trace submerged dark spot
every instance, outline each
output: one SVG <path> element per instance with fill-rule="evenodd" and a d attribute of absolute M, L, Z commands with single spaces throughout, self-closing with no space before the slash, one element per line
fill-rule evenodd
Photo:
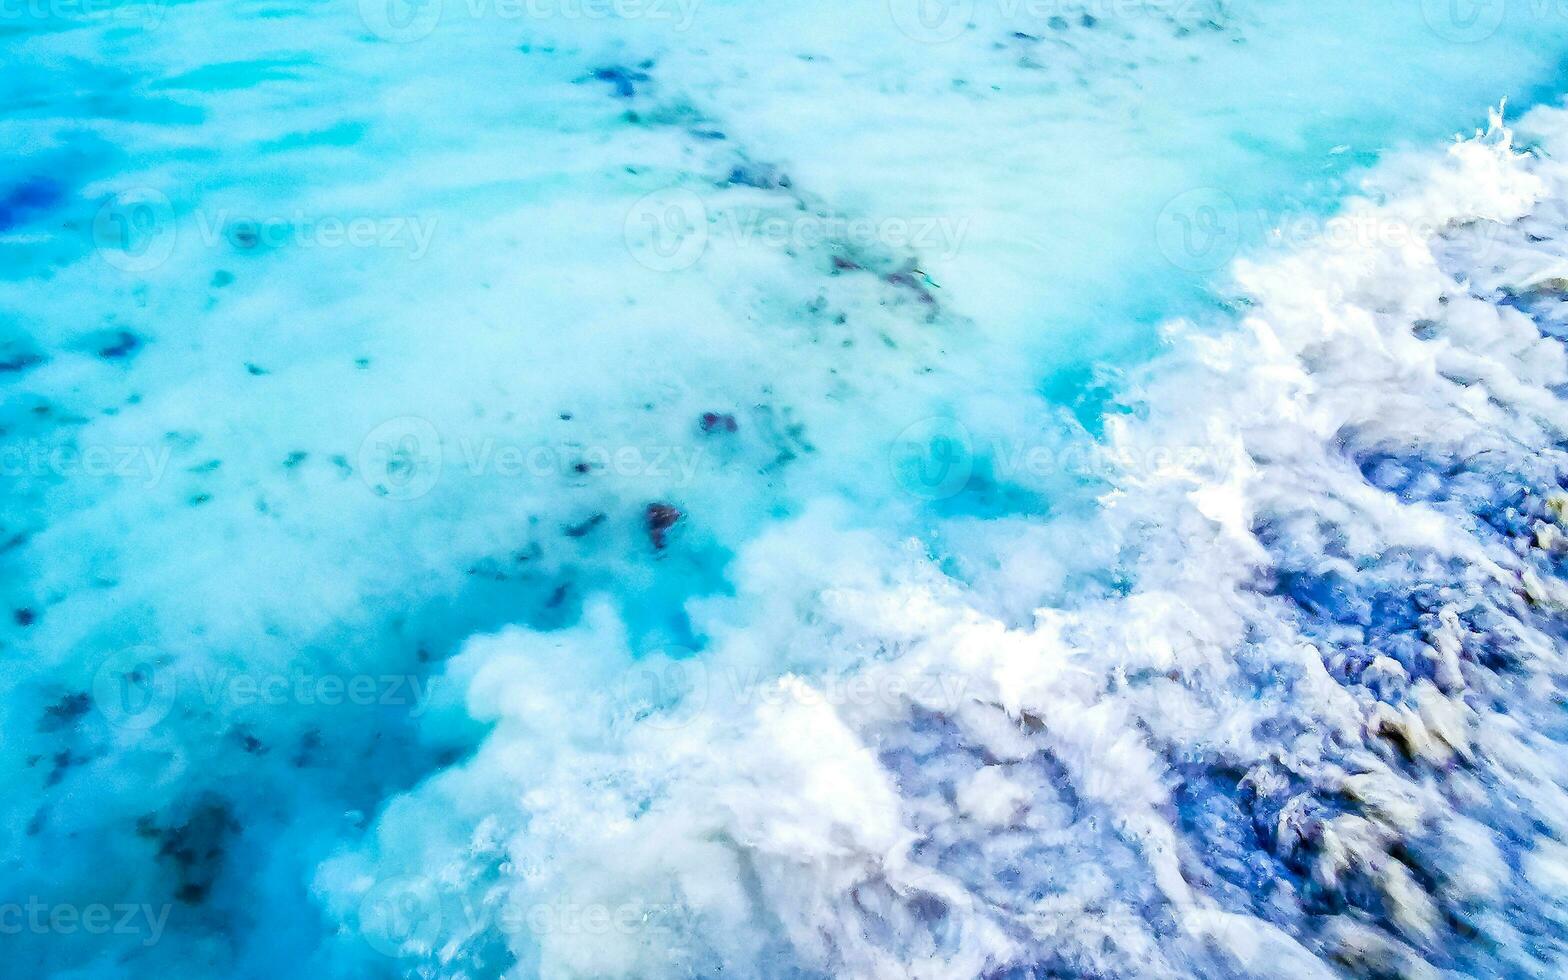
<path fill-rule="evenodd" d="M 268 751 L 268 747 L 245 726 L 238 726 L 230 733 L 234 739 L 247 754 L 258 755 L 265 755 Z"/>
<path fill-rule="evenodd" d="M 30 626 L 36 621 L 37 617 L 36 613 L 33 609 L 26 607 L 15 609 L 14 614 L 15 621 L 19 626 L 26 627 Z"/>
<path fill-rule="evenodd" d="M 656 550 L 661 550 L 666 546 L 668 533 L 684 516 L 680 509 L 667 503 L 651 503 L 645 509 L 645 524 L 651 541 Z"/>
<path fill-rule="evenodd" d="M 617 97 L 630 99 L 636 95 L 636 84 L 649 81 L 651 77 L 644 71 L 617 66 L 609 66 L 593 70 L 591 77 L 595 80 L 611 84 Z"/>
<path fill-rule="evenodd" d="M 580 523 L 566 527 L 564 532 L 569 538 L 582 538 L 588 534 L 607 519 L 607 515 L 603 513 L 596 513 Z"/>
<path fill-rule="evenodd" d="M 322 746 L 322 737 L 317 729 L 309 729 L 300 738 L 299 747 L 292 760 L 293 765 L 301 768 L 314 764 Z"/>
<path fill-rule="evenodd" d="M 0 359 L 0 374 L 13 373 L 19 373 L 44 362 L 43 356 L 31 351 L 24 351 Z"/>
<path fill-rule="evenodd" d="M 128 357 L 137 351 L 141 345 L 141 340 L 134 334 L 125 330 L 119 330 L 112 333 L 106 340 L 99 343 L 97 352 L 98 356 L 107 360 L 120 360 Z"/>
<path fill-rule="evenodd" d="M 915 267 L 911 266 L 903 270 L 886 275 L 884 279 L 890 285 L 912 291 L 922 304 L 935 305 L 935 297 L 927 288 L 927 282 L 922 274 Z"/>
<path fill-rule="evenodd" d="M 13 188 L 0 198 L 0 231 L 7 231 L 19 225 L 36 214 L 57 204 L 64 196 L 63 187 L 50 178 L 38 176 L 30 178 Z"/>
<path fill-rule="evenodd" d="M 261 238 L 260 226 L 256 222 L 244 221 L 235 224 L 229 230 L 228 237 L 232 245 L 243 250 L 253 250 L 260 244 Z"/>
<path fill-rule="evenodd" d="M 177 827 L 161 829 L 145 818 L 139 832 L 160 840 L 158 856 L 173 865 L 180 882 L 176 894 L 180 901 L 195 905 L 206 898 L 221 869 L 228 841 L 240 828 L 227 801 L 212 800 L 201 803 L 186 822 Z"/>
<path fill-rule="evenodd" d="M 88 713 L 92 706 L 91 696 L 85 692 L 76 692 L 64 696 L 54 704 L 47 707 L 38 727 L 40 732 L 53 732 L 72 727 L 78 719 Z"/>
<path fill-rule="evenodd" d="M 264 376 L 271 373 L 266 369 L 250 362 L 246 362 L 245 367 L 248 373 L 252 376 Z"/>
<path fill-rule="evenodd" d="M 61 750 L 51 757 L 52 767 L 50 772 L 45 781 L 46 787 L 54 787 L 60 783 L 69 769 L 83 762 L 88 761 L 86 757 L 75 755 L 69 750 Z"/>
<path fill-rule="evenodd" d="M 235 278 L 233 274 L 225 270 L 217 270 L 213 275 L 210 284 L 213 288 L 223 288 L 233 283 Z"/>
<path fill-rule="evenodd" d="M 709 434 L 722 433 L 735 433 L 738 429 L 738 424 L 733 415 L 726 413 L 707 412 L 701 416 L 700 425 L 702 431 Z"/>
<path fill-rule="evenodd" d="M 746 162 L 733 167 L 726 181 L 732 185 L 742 185 L 767 190 L 792 188 L 791 179 L 774 165 Z"/>
<path fill-rule="evenodd" d="M 720 141 L 726 139 L 726 134 L 718 130 L 710 130 L 696 129 L 691 131 L 691 135 L 698 139 L 713 141 Z"/>

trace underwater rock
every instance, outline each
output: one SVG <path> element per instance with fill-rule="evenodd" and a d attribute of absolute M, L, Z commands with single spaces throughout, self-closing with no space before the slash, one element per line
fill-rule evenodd
<path fill-rule="evenodd" d="M 724 433 L 735 433 L 738 429 L 738 424 L 733 415 L 726 413 L 707 412 L 702 415 L 699 423 L 702 431 L 709 434 Z"/>
<path fill-rule="evenodd" d="M 645 525 L 651 542 L 656 550 L 662 550 L 667 544 L 667 533 L 685 516 L 680 509 L 667 503 L 651 503 L 645 510 Z"/>

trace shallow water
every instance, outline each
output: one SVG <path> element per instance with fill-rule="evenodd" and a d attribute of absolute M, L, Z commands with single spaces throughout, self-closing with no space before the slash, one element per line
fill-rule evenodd
<path fill-rule="evenodd" d="M 197 3 L 6 7 L 0 277 L 5 579 L 0 900 L 147 908 L 130 932 L 22 928 L 16 949 L 34 972 L 390 975 L 739 976 L 1213 975 L 1285 959 L 1302 975 L 1420 956 L 1445 969 L 1549 975 L 1557 957 L 1556 771 L 1483 724 L 1497 766 L 1528 774 L 1520 805 L 1484 760 L 1472 782 L 1422 770 L 1409 782 L 1462 796 L 1428 804 L 1424 826 L 1489 839 L 1507 873 L 1434 881 L 1406 820 L 1379 823 L 1341 782 L 1377 768 L 1306 743 L 1359 739 L 1342 698 L 1308 696 L 1331 677 L 1396 712 L 1441 713 L 1414 663 L 1439 629 L 1486 670 L 1469 710 L 1521 711 L 1550 739 L 1560 625 L 1538 600 L 1523 614 L 1455 567 L 1497 559 L 1475 519 L 1512 542 L 1550 519 L 1558 354 L 1493 338 L 1521 307 L 1552 337 L 1550 257 L 1509 264 L 1444 237 L 1445 275 L 1499 279 L 1476 293 L 1492 313 L 1428 328 L 1453 365 L 1375 337 L 1364 316 L 1441 322 L 1431 283 L 1400 266 L 1369 286 L 1350 274 L 1421 254 L 1447 222 L 1548 212 L 1557 185 L 1507 196 L 1512 164 L 1425 177 L 1449 136 L 1558 97 L 1568 17 L 1549 4 L 1324 3 L 956 4 L 964 18 L 922 20 L 905 4 L 739 3 L 595 5 Z M 1354 816 L 1338 879 L 1227 812 L 1310 798 L 1315 826 Z M 1442 199 L 1424 210 L 1325 225 L 1373 169 L 1373 197 Z M 1179 316 L 1226 340 L 1199 379 L 1163 335 Z M 1530 636 L 1532 695 L 1509 694 L 1508 667 L 1480 650 Z M 905 678 L 855 695 L 834 680 L 870 668 Z M 1373 491 L 1420 511 L 1360 524 Z M 1130 683 L 1186 669 L 1199 680 L 1116 697 Z M 1275 338 L 1234 333 L 1242 316 L 1272 308 Z M 1508 915 L 1528 913 L 1545 938 L 1504 936 Z M 1210 870 L 1164 867 L 1154 838 Z M 1086 680 L 1037 687 L 1080 655 Z M 1266 477 L 1241 485 L 1223 476 L 1243 456 Z M 1421 590 L 1480 599 L 1400 607 Z M 828 693 L 772 687 L 788 671 Z M 1312 264 L 1324 233 L 1345 258 Z M 1222 748 L 1199 733 L 1236 726 Z"/>

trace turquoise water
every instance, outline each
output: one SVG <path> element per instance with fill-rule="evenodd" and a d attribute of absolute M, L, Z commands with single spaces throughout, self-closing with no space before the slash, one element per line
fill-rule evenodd
<path fill-rule="evenodd" d="M 1005 801 L 1092 795 L 1065 749 L 969 743 L 937 722 L 891 731 L 913 703 L 999 706 L 1031 739 L 1059 729 L 1147 732 L 1084 692 L 1039 719 L 1027 694 L 979 696 L 978 653 L 1098 635 L 1055 618 L 1145 596 L 1208 552 L 1164 542 L 1208 527 L 1152 485 L 1186 451 L 1215 462 L 1208 442 L 1170 438 L 1114 448 L 1125 426 L 1168 417 L 1285 431 L 1320 412 L 1314 387 L 1283 369 L 1259 373 L 1307 407 L 1226 400 L 1241 383 L 1180 386 L 1165 328 L 1184 317 L 1221 336 L 1284 289 L 1234 262 L 1295 262 L 1366 179 L 1397 189 L 1506 98 L 1509 118 L 1559 97 L 1568 18 L 1550 4 L 1103 2 L 903 4 L 340 2 L 121 3 L 5 7 L 0 241 L 4 624 L 0 904 L 135 909 L 129 931 L 20 927 L 16 954 L 31 972 L 491 976 L 1030 976 L 1050 968 L 1119 976 L 1242 973 L 1173 944 L 1168 958 L 1074 952 L 1076 939 L 1030 925 L 1064 909 L 1155 950 L 1181 931 L 1157 910 L 1148 845 L 1072 834 L 1129 822 L 1056 800 L 1013 821 Z M 1369 531 L 1274 529 L 1277 494 L 1234 520 L 1257 540 L 1204 579 L 1222 593 L 1243 563 L 1311 616 L 1352 590 L 1379 580 Z M 1405 931 L 1390 893 L 1444 891 L 1416 870 L 1413 885 L 1311 884 L 1443 969 L 1547 975 L 1554 939 L 1511 961 L 1451 938 L 1488 921 Z M 956 658 L 926 669 L 933 696 L 828 694 L 829 719 L 744 694 L 792 672 L 816 684 L 872 664 L 908 664 L 933 642 Z M 1274 924 L 1320 969 L 1359 970 L 1281 897 L 1313 873 L 1232 854 L 1255 878 L 1213 889 L 1262 896 L 1226 913 Z M 1210 805 L 1180 774 L 1208 757 L 1131 763 L 1112 753 L 1102 781 L 1158 770 L 1180 846 L 1224 850 L 1177 811 Z M 1213 634 L 1161 620 L 1145 630 L 1181 653 L 1224 642 L 1253 607 L 1181 601 Z M 1299 357 L 1332 394 L 1397 344 L 1342 356 L 1338 331 Z M 1039 762 L 1028 778 L 989 774 L 946 786 L 957 753 Z M 1369 268 L 1406 246 L 1375 222 L 1340 242 Z M 1361 399 L 1399 417 L 1423 400 L 1377 402 L 1412 369 L 1390 372 Z M 1407 464 L 1425 442 L 1393 424 L 1378 450 Z M 955 869 L 1004 850 L 1013 856 L 983 889 Z M 1103 640 L 1123 685 L 1143 643 Z M 1546 457 L 1558 442 L 1531 429 L 1508 450 Z M 1313 641 L 1378 647 L 1337 620 Z M 1520 384 L 1550 387 L 1551 356 L 1537 352 Z M 1281 455 L 1246 431 L 1240 441 L 1263 472 Z M 1180 705 L 1139 701 L 1126 717 L 1175 718 Z M 1452 274 L 1496 268 L 1465 253 Z"/>

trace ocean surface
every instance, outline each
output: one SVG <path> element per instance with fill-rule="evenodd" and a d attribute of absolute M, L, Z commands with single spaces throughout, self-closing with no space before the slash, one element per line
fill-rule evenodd
<path fill-rule="evenodd" d="M 4 0 L 0 19 L 0 974 L 20 977 L 865 978 L 1562 977 L 1568 967 L 1568 403 L 1568 4 L 1521 0 Z"/>

